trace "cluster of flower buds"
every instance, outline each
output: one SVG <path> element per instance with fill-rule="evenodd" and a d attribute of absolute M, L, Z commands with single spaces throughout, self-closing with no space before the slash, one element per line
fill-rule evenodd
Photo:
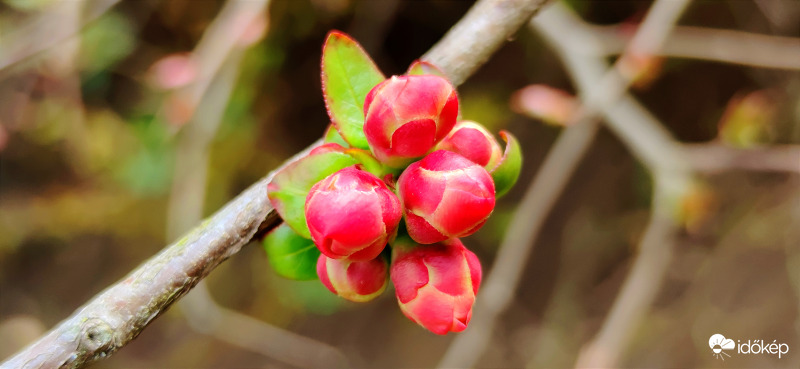
<path fill-rule="evenodd" d="M 465 248 L 460 238 L 471 235 L 481 228 L 493 211 L 496 199 L 513 185 L 519 173 L 521 156 L 517 141 L 505 131 L 500 134 L 507 142 L 505 151 L 485 127 L 473 121 L 459 121 L 459 101 L 454 86 L 431 64 L 416 61 L 406 75 L 384 78 L 356 42 L 342 33 L 332 31 L 323 50 L 322 66 L 323 92 L 333 127 L 325 135 L 326 143 L 277 172 L 268 186 L 269 200 L 287 224 L 268 234 L 264 241 L 273 267 L 279 274 L 296 279 L 311 279 L 315 274 L 331 292 L 351 301 L 364 302 L 380 296 L 391 279 L 402 312 L 411 320 L 437 334 L 462 331 L 467 327 L 481 279 L 481 266 L 475 254 Z"/>

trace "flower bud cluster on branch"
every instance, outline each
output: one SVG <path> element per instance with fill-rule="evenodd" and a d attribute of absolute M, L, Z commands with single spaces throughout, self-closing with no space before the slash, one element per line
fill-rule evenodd
<path fill-rule="evenodd" d="M 497 197 L 508 191 L 516 181 L 521 167 L 521 153 L 518 142 L 509 132 L 500 132 L 507 144 L 504 151 L 490 132 L 477 122 L 460 120 L 458 95 L 454 87 L 435 66 L 421 61 L 414 62 L 405 75 L 386 78 L 356 41 L 341 32 L 332 31 L 323 46 L 321 67 L 323 94 L 331 121 L 324 144 L 275 174 L 268 186 L 269 199 L 285 223 L 267 235 L 263 241 L 271 264 L 277 273 L 288 278 L 303 280 L 318 278 L 332 292 L 350 301 L 367 302 L 381 295 L 391 279 L 402 312 L 411 320 L 436 334 L 462 331 L 468 326 L 482 274 L 479 259 L 458 239 L 471 235 L 481 228 L 493 211 Z"/>

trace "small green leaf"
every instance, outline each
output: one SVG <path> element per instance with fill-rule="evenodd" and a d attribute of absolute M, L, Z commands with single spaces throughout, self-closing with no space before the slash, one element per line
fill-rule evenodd
<path fill-rule="evenodd" d="M 390 169 L 382 164 L 382 163 L 372 156 L 368 150 L 354 149 L 349 149 L 345 152 L 350 155 L 357 160 L 362 164 L 363 169 L 379 178 L 383 178 L 384 175 L 390 172 Z"/>
<path fill-rule="evenodd" d="M 342 137 L 338 132 L 333 124 L 329 124 L 323 137 L 325 143 L 335 143 L 340 145 L 344 147 L 348 147 L 350 145 Z"/>
<path fill-rule="evenodd" d="M 442 77 L 447 78 L 447 77 L 443 71 L 431 63 L 419 60 L 415 60 L 410 66 L 406 74 L 411 75 L 434 75 Z"/>
<path fill-rule="evenodd" d="M 522 154 L 518 140 L 509 132 L 502 130 L 499 135 L 506 141 L 506 147 L 502 158 L 495 168 L 493 168 L 490 172 L 495 183 L 496 197 L 499 198 L 509 191 L 517 181 L 522 167 Z"/>
<path fill-rule="evenodd" d="M 290 279 L 297 280 L 310 280 L 317 279 L 316 266 L 317 261 L 321 253 L 313 242 L 299 235 L 289 227 L 285 222 L 266 235 L 262 243 L 267 253 L 269 263 L 280 276 Z"/>
<path fill-rule="evenodd" d="M 357 42 L 347 35 L 338 31 L 333 31 L 329 33 L 322 52 L 321 72 L 323 94 L 328 112 L 331 120 L 343 138 L 353 147 L 364 149 L 370 149 L 363 131 L 364 117 L 363 107 L 366 96 L 370 90 L 385 79 L 383 75 L 368 55 Z"/>
<path fill-rule="evenodd" d="M 268 186 L 268 196 L 273 206 L 285 222 L 300 235 L 306 238 L 311 238 L 306 222 L 304 210 L 306 197 L 312 186 L 329 175 L 341 169 L 359 163 L 356 159 L 345 153 L 345 149 L 339 145 L 331 143 L 315 149 L 311 154 L 296 161 L 275 174 Z"/>

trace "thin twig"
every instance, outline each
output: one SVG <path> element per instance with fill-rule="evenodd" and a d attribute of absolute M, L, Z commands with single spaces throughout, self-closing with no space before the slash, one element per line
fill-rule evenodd
<path fill-rule="evenodd" d="M 550 38 L 552 46 L 559 51 L 575 81 L 583 93 L 583 107 L 575 115 L 548 155 L 542 168 L 532 183 L 513 218 L 482 291 L 482 296 L 476 304 L 470 330 L 456 337 L 438 367 L 470 367 L 474 366 L 491 338 L 495 322 L 499 316 L 510 304 L 525 265 L 547 215 L 594 138 L 598 125 L 596 118 L 605 106 L 613 105 L 624 93 L 630 83 L 630 76 L 637 74 L 622 60 L 606 73 L 602 64 L 586 63 L 583 56 L 566 53 L 552 34 L 569 35 L 571 31 L 565 30 L 563 18 L 571 16 L 562 3 L 556 3 L 531 21 L 532 26 Z M 669 33 L 669 24 L 673 24 L 685 4 L 680 2 L 665 5 L 662 1 L 654 6 L 656 10 L 650 12 L 643 26 L 627 48 L 631 52 L 646 52 L 653 48 L 657 49 Z M 646 147 L 640 143 L 630 144 L 640 160 L 658 167 L 671 168 L 676 165 L 669 159 L 662 159 L 657 156 L 672 148 L 672 139 L 658 124 L 644 126 L 621 126 L 617 130 L 630 129 L 635 133 L 626 133 L 625 141 L 633 139 L 649 140 L 656 148 Z"/>
<path fill-rule="evenodd" d="M 477 299 L 469 329 L 455 337 L 439 364 L 440 368 L 463 368 L 474 367 L 491 340 L 496 320 L 508 307 L 513 300 L 514 294 L 539 233 L 553 207 L 596 136 L 599 126 L 594 120 L 572 125 L 560 134 L 554 145 L 550 150 L 536 176 L 529 186 L 513 217 L 497 254 L 490 273 L 481 288 L 479 298 Z"/>
<path fill-rule="evenodd" d="M 68 32 L 52 28 L 58 26 L 64 18 L 64 12 L 69 12 L 74 5 L 70 2 L 55 2 L 38 15 L 13 31 L 0 37 L 0 70 L 25 60 L 62 43 L 80 31 L 82 27 L 98 18 L 119 2 L 121 0 L 97 0 L 85 13 L 82 18 L 82 24 L 76 25 Z"/>
<path fill-rule="evenodd" d="M 654 173 L 654 187 L 650 219 L 640 243 L 637 256 L 629 273 L 600 330 L 592 341 L 583 347 L 576 361 L 575 368 L 595 367 L 600 368 L 620 367 L 620 358 L 635 329 L 644 317 L 658 292 L 672 257 L 675 231 L 677 227 L 673 216 L 674 202 L 668 185 L 664 186 L 663 179 L 669 175 L 662 172 Z"/>
<path fill-rule="evenodd" d="M 241 62 L 245 50 L 238 41 L 242 30 L 269 6 L 269 1 L 250 2 L 248 8 L 235 1 L 228 1 L 213 23 L 207 30 L 192 56 L 197 62 L 201 71 L 215 72 L 217 76 L 207 76 L 186 87 L 185 91 L 197 91 L 195 96 L 201 96 L 197 113 L 177 137 L 175 166 L 176 170 L 168 208 L 167 239 L 175 239 L 201 220 L 207 184 L 209 149 L 223 119 L 223 114 L 240 74 Z M 191 328 L 201 333 L 208 334 L 232 345 L 299 367 L 346 366 L 346 359 L 338 350 L 328 345 L 273 326 L 221 306 L 212 298 L 206 282 L 202 281 L 178 303 Z M 219 64 L 221 58 L 222 63 L 213 67 L 206 66 L 205 63 Z M 230 32 L 231 28 L 238 28 L 240 32 Z M 233 27 L 234 22 L 242 22 Z M 225 58 L 219 56 L 229 53 Z"/>
<path fill-rule="evenodd" d="M 717 143 L 706 143 L 704 144 L 684 144 L 683 149 L 689 158 L 692 165 L 695 170 L 708 173 L 717 173 L 734 169 L 754 171 L 800 173 L 800 145 L 775 145 L 743 149 L 733 148 Z"/>
<path fill-rule="evenodd" d="M 757 67 L 793 70 L 800 70 L 800 38 L 759 34 L 734 30 L 687 26 L 678 26 L 673 31 L 657 55 L 668 57 L 697 59 L 745 65 Z M 601 55 L 615 55 L 621 53 L 631 36 L 624 32 L 621 26 L 590 26 L 592 32 L 599 43 L 592 43 L 581 50 L 585 51 L 590 50 Z"/>
<path fill-rule="evenodd" d="M 39 339 L 2 364 L 2 368 L 80 367 L 111 354 L 131 341 L 156 317 L 162 313 L 175 301 L 187 292 L 224 260 L 236 253 L 255 236 L 280 224 L 280 219 L 268 201 L 266 189 L 274 171 L 232 200 L 223 208 L 182 238 L 142 264 L 122 280 L 111 286 L 88 302 L 69 317 Z M 485 47 L 475 44 L 468 48 L 452 42 L 438 43 L 427 55 L 452 55 L 452 57 L 433 60 L 445 73 L 456 81 L 464 81 L 480 64 L 475 65 L 470 69 L 457 66 L 459 61 L 471 58 L 473 54 L 483 56 L 482 62 L 505 40 L 506 34 L 494 32 L 497 24 L 524 24 L 530 15 L 510 6 L 515 1 L 480 0 L 475 7 L 486 7 L 485 3 L 494 4 L 497 8 L 491 11 L 493 22 L 486 22 L 476 19 L 477 15 L 462 19 L 456 26 L 479 35 Z M 289 163 L 307 154 L 313 145 L 284 163 Z M 461 23 L 475 23 L 468 27 Z"/>
<path fill-rule="evenodd" d="M 619 360 L 631 337 L 649 308 L 664 278 L 672 253 L 672 238 L 677 228 L 674 217 L 675 203 L 685 192 L 692 181 L 691 168 L 680 145 L 667 133 L 659 122 L 618 86 L 611 90 L 621 94 L 605 100 L 609 103 L 596 106 L 607 119 L 608 126 L 651 172 L 654 178 L 653 201 L 651 219 L 641 243 L 631 271 L 623 284 L 622 288 L 599 332 L 582 350 L 576 362 L 576 367 L 614 367 L 619 365 Z M 651 9 L 639 31 L 632 41 L 653 39 L 651 50 L 658 50 L 689 1 L 658 0 Z M 584 26 L 583 21 L 569 13 L 565 7 L 554 8 L 549 13 L 552 17 L 542 17 L 537 20 L 537 30 L 548 38 L 553 45 L 563 45 L 569 42 L 559 30 L 567 29 L 578 33 Z M 581 62 L 597 66 L 605 65 L 603 59 L 582 57 Z M 556 47 L 564 58 L 568 58 L 575 48 Z M 599 84 L 604 76 L 598 75 L 592 80 L 586 80 L 584 85 Z M 651 28 L 646 28 L 648 22 L 659 23 Z M 593 37 L 587 33 L 582 39 Z M 640 34 L 649 30 L 652 34 Z"/>

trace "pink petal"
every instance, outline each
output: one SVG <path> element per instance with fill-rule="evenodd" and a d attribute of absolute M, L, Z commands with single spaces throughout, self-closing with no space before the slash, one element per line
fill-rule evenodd
<path fill-rule="evenodd" d="M 411 158 L 422 156 L 430 150 L 434 144 L 434 137 L 436 133 L 436 125 L 433 119 L 426 119 L 411 120 L 404 124 L 394 131 L 391 139 L 392 143 L 391 150 L 394 155 Z"/>
<path fill-rule="evenodd" d="M 424 260 L 425 265 L 429 268 L 431 283 L 435 288 L 444 293 L 453 296 L 461 295 L 469 291 L 469 272 L 466 261 L 460 247 L 441 244 L 429 246 Z"/>
<path fill-rule="evenodd" d="M 480 262 L 476 255 L 468 249 L 464 248 L 464 252 L 470 272 L 471 279 L 473 291 L 474 294 L 477 295 L 481 282 L 482 278 L 482 270 Z"/>
<path fill-rule="evenodd" d="M 467 127 L 459 129 L 443 141 L 442 148 L 457 153 L 474 162 L 482 166 L 486 166 L 491 158 L 493 151 L 492 144 L 482 132 L 474 128 Z"/>
<path fill-rule="evenodd" d="M 330 260 L 324 255 L 320 255 L 316 266 L 317 274 L 320 280 L 325 287 L 333 293 L 337 295 L 337 293 L 330 280 L 328 275 L 327 268 L 327 260 Z"/>
<path fill-rule="evenodd" d="M 407 256 L 394 261 L 392 265 L 390 274 L 392 282 L 395 287 L 397 297 L 400 303 L 407 303 L 416 297 L 419 289 L 428 284 L 429 278 L 427 269 L 421 259 Z"/>
<path fill-rule="evenodd" d="M 398 181 L 398 192 L 404 207 L 420 214 L 430 214 L 434 212 L 441 201 L 443 195 L 446 188 L 445 177 L 437 173 L 420 169 L 420 161 L 408 167 L 401 175 Z"/>
<path fill-rule="evenodd" d="M 431 223 L 436 229 L 440 229 L 443 233 L 455 237 L 464 237 L 468 231 L 476 231 L 475 226 L 479 223 L 484 222 L 492 212 L 495 204 L 494 196 L 484 197 L 478 197 L 473 194 L 457 188 L 452 189 L 448 188 L 445 192 L 442 201 L 437 209 L 429 219 Z"/>
<path fill-rule="evenodd" d="M 354 292 L 360 295 L 367 295 L 372 294 L 380 290 L 386 282 L 387 270 L 386 262 L 383 258 L 379 258 L 364 262 L 353 262 L 347 269 L 347 277 Z"/>
<path fill-rule="evenodd" d="M 440 113 L 439 118 L 437 135 L 436 140 L 438 142 L 450 132 L 456 124 L 457 120 L 459 104 L 456 92 L 453 90 L 448 97 L 446 102 Z"/>
<path fill-rule="evenodd" d="M 435 334 L 443 335 L 448 333 L 453 325 L 454 309 L 454 300 L 452 296 L 443 294 L 435 289 L 428 287 L 419 290 L 417 298 L 404 306 L 404 314 L 413 316 L 416 322 Z"/>
<path fill-rule="evenodd" d="M 411 213 L 406 213 L 406 223 L 409 236 L 418 243 L 423 244 L 430 244 L 446 240 L 449 237 L 441 233 L 423 218 Z"/>
<path fill-rule="evenodd" d="M 425 157 L 420 163 L 421 168 L 433 171 L 451 171 L 468 168 L 476 165 L 476 164 L 460 155 L 446 150 L 437 150 Z"/>
<path fill-rule="evenodd" d="M 387 237 L 382 237 L 370 245 L 363 249 L 355 252 L 346 257 L 347 259 L 353 261 L 368 261 L 374 259 L 382 252 L 385 247 L 387 243 Z"/>

